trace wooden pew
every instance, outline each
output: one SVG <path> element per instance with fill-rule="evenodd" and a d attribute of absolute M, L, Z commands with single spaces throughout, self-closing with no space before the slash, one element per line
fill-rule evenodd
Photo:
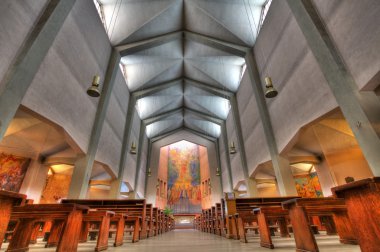
<path fill-rule="evenodd" d="M 108 241 L 111 218 L 115 216 L 115 213 L 111 211 L 104 211 L 90 210 L 88 213 L 83 216 L 83 220 L 81 229 L 80 238 L 80 242 L 86 242 L 87 240 L 89 229 L 89 224 L 95 222 L 99 223 L 98 237 L 97 242 L 95 249 L 95 251 L 100 251 L 108 249 Z"/>
<path fill-rule="evenodd" d="M 225 200 L 227 211 L 227 233 L 226 238 L 239 239 L 243 242 L 247 242 L 246 232 L 249 228 L 256 229 L 256 227 L 245 227 L 243 223 L 248 223 L 257 222 L 257 217 L 253 214 L 252 210 L 259 207 L 264 206 L 281 206 L 281 203 L 290 199 L 298 198 L 300 197 L 293 196 L 289 197 L 276 197 L 254 198 L 226 198 Z M 280 231 L 282 231 L 281 236 L 286 237 L 289 235 L 287 230 L 281 228 Z M 280 226 L 283 225 L 283 219 L 282 217 L 277 220 L 280 224 Z"/>
<path fill-rule="evenodd" d="M 282 237 L 290 237 L 287 227 L 286 219 L 288 215 L 288 211 L 283 209 L 282 206 L 265 206 L 256 208 L 252 211 L 257 217 L 258 224 L 260 237 L 260 246 L 268 248 L 273 249 L 274 247 L 271 236 L 270 228 L 269 224 L 269 220 L 272 219 L 280 220 L 279 223 L 280 232 Z"/>
<path fill-rule="evenodd" d="M 335 197 L 344 198 L 347 208 L 347 212 L 360 246 L 361 251 L 366 252 L 379 251 L 380 247 L 380 177 L 374 177 L 353 182 L 340 186 L 332 188 L 332 191 Z"/>
<path fill-rule="evenodd" d="M 67 199 L 63 200 L 62 199 L 62 203 L 75 203 L 85 205 L 92 209 L 105 210 L 112 211 L 118 214 L 122 214 L 127 215 L 125 222 L 125 224 L 134 226 L 134 229 L 132 238 L 132 242 L 136 242 L 147 237 L 146 212 L 146 203 L 145 199 L 137 199 L 115 200 L 104 199 L 93 200 Z"/>
<path fill-rule="evenodd" d="M 88 207 L 75 204 L 41 204 L 37 205 L 29 205 L 13 207 L 11 218 L 19 221 L 15 230 L 12 238 L 8 247 L 7 252 L 11 252 L 15 251 L 19 252 L 28 250 L 31 235 L 36 222 L 39 222 L 54 219 L 54 223 L 48 243 L 56 245 L 57 247 L 56 251 L 61 252 L 72 251 L 76 251 L 78 245 L 81 226 L 83 218 L 83 214 L 88 212 Z"/>
<path fill-rule="evenodd" d="M 332 215 L 334 219 L 337 231 L 340 237 L 340 242 L 348 244 L 358 244 L 349 219 L 347 215 L 347 210 L 344 199 L 336 198 L 306 198 L 298 199 L 300 198 L 286 201 L 282 203 L 283 208 L 289 211 L 289 216 L 292 224 L 295 242 L 296 242 L 297 251 L 314 252 L 319 252 L 318 247 L 312 230 L 309 224 L 309 220 L 308 216 L 321 216 Z"/>
<path fill-rule="evenodd" d="M 150 237 L 154 236 L 154 231 L 153 214 L 153 208 L 152 204 L 146 204 L 146 211 L 147 233 L 147 237 Z"/>
<path fill-rule="evenodd" d="M 8 191 L 2 190 L 0 190 L 0 250 L 4 239 L 5 235 L 7 231 L 8 224 L 10 220 L 11 215 L 12 207 L 17 206 L 21 206 L 25 204 L 26 196 L 26 195 Z"/>

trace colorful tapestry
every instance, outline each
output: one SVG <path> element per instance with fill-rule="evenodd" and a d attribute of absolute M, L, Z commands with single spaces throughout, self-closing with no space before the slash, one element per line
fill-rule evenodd
<path fill-rule="evenodd" d="M 174 213 L 195 213 L 201 211 L 201 199 L 200 176 L 200 172 L 199 149 L 197 145 L 184 141 L 179 142 L 169 146 L 168 169 L 168 187 L 167 192 L 168 206 L 172 209 Z"/>
<path fill-rule="evenodd" d="M 0 188 L 8 191 L 19 192 L 20 189 L 29 164 L 30 160 L 22 157 L 18 157 L 4 153 L 0 153 Z"/>
<path fill-rule="evenodd" d="M 308 197 L 310 198 L 323 197 L 323 194 L 321 186 L 316 172 L 314 172 L 307 175 L 301 175 L 297 176 L 294 178 L 298 195 L 301 197 Z"/>

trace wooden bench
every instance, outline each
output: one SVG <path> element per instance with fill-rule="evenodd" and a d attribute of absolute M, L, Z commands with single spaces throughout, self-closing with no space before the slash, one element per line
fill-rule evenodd
<path fill-rule="evenodd" d="M 28 251 L 31 235 L 36 222 L 42 222 L 53 218 L 54 222 L 48 242 L 50 248 L 52 246 L 57 246 L 56 251 L 62 252 L 71 251 L 76 251 L 78 245 L 81 226 L 84 214 L 88 212 L 88 207 L 75 204 L 41 204 L 37 205 L 29 205 L 13 207 L 11 218 L 18 220 L 18 223 L 6 252 L 18 251 L 16 252 Z"/>
<path fill-rule="evenodd" d="M 0 248 L 1 250 L 2 243 L 5 237 L 7 230 L 8 224 L 10 220 L 12 209 L 12 207 L 17 206 L 21 206 L 25 204 L 26 196 L 26 195 L 8 191 L 2 190 L 0 190 Z"/>
<path fill-rule="evenodd" d="M 227 198 L 226 196 L 225 202 L 228 216 L 227 221 L 227 231 L 226 238 L 239 239 L 243 242 L 247 243 L 246 231 L 249 230 L 243 227 L 245 227 L 244 223 L 249 223 L 258 222 L 257 217 L 252 211 L 253 209 L 264 206 L 281 206 L 281 203 L 290 199 L 298 198 L 300 197 L 293 196 L 291 197 L 276 197 L 254 198 Z M 282 237 L 289 237 L 289 233 L 286 227 L 286 221 L 283 216 L 279 216 L 278 220 L 274 218 L 277 223 L 279 223 L 277 227 L 280 229 L 280 233 Z M 275 228 L 273 226 L 273 231 Z"/>
<path fill-rule="evenodd" d="M 128 216 L 125 220 L 125 224 L 130 225 L 134 227 L 133 231 L 132 242 L 136 242 L 147 237 L 146 212 L 146 203 L 145 199 L 137 199 L 115 200 L 102 199 L 96 200 L 90 200 L 70 199 L 66 199 L 61 202 L 66 203 L 75 203 L 85 205 L 92 209 L 105 210 L 112 211 L 118 214 L 123 214 Z M 115 245 L 120 244 L 119 242 L 115 242 Z"/>
<path fill-rule="evenodd" d="M 357 244 L 357 241 L 352 229 L 350 221 L 347 215 L 347 210 L 344 199 L 336 198 L 303 198 L 301 199 L 294 199 L 283 202 L 282 205 L 284 209 L 289 211 L 289 215 L 292 225 L 296 246 L 298 251 L 306 251 L 315 252 L 319 251 L 314 235 L 309 223 L 309 216 L 324 216 L 329 215 L 333 216 L 338 234 L 339 234 L 341 243 L 352 244 Z"/>
<path fill-rule="evenodd" d="M 114 212 L 110 211 L 106 211 L 90 210 L 88 213 L 83 216 L 83 220 L 80 235 L 80 242 L 87 242 L 89 230 L 90 223 L 95 223 L 93 222 L 99 223 L 97 243 L 95 249 L 95 251 L 100 251 L 108 249 L 108 243 L 109 231 L 111 219 L 115 214 Z"/>
<path fill-rule="evenodd" d="M 361 251 L 366 252 L 379 251 L 380 247 L 380 177 L 374 177 L 353 182 L 340 186 L 332 188 L 332 191 L 335 197 L 344 198 L 347 208 L 347 213 L 354 229 L 354 231 L 359 243 Z"/>

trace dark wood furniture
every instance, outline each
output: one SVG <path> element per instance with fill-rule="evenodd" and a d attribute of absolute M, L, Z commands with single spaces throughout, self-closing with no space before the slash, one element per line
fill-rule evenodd
<path fill-rule="evenodd" d="M 25 204 L 26 196 L 26 195 L 8 191 L 2 190 L 0 190 L 0 249 L 5 236 L 5 235 L 7 231 L 8 224 L 10 220 L 12 208 L 14 206 L 21 206 Z"/>
<path fill-rule="evenodd" d="M 335 197 L 344 198 L 346 203 L 348 216 L 352 224 L 362 252 L 369 252 L 380 251 L 380 177 L 374 177 L 350 183 L 340 186 L 332 188 L 332 191 Z"/>
<path fill-rule="evenodd" d="M 338 198 L 306 198 L 298 199 L 300 198 L 286 201 L 282 203 L 283 208 L 289 211 L 289 215 L 293 230 L 297 251 L 312 252 L 318 252 L 319 250 L 309 220 L 309 216 L 326 216 L 328 215 L 333 216 L 338 233 L 340 237 L 340 242 L 348 244 L 357 244 L 356 238 L 353 232 L 351 224 L 347 214 L 347 210 L 344 199 Z"/>
<path fill-rule="evenodd" d="M 40 204 L 38 205 L 29 205 L 13 207 L 11 218 L 18 220 L 18 222 L 12 238 L 8 247 L 7 252 L 11 252 L 15 251 L 19 252 L 24 251 L 28 251 L 31 236 L 37 222 L 43 222 L 47 220 L 53 219 L 54 223 L 49 238 L 47 245 L 50 247 L 57 246 L 56 251 L 61 252 L 72 251 L 76 251 L 78 245 L 80 232 L 83 218 L 83 214 L 88 212 L 88 207 L 75 204 Z"/>

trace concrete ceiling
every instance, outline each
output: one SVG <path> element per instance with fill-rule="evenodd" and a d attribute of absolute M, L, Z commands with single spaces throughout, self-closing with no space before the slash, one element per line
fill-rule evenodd
<path fill-rule="evenodd" d="M 126 79 L 129 90 L 135 92 L 161 86 L 152 94 L 146 97 L 137 97 L 138 102 L 136 106 L 141 120 L 148 120 L 161 115 L 160 120 L 156 120 L 147 126 L 146 131 L 148 137 L 153 138 L 167 133 L 176 129 L 185 128 L 199 132 L 207 136 L 218 138 L 221 132 L 221 126 L 205 117 L 186 111 L 187 108 L 218 119 L 226 120 L 230 107 L 228 97 L 219 96 L 202 86 L 215 88 L 221 91 L 237 92 L 244 70 L 245 59 L 230 52 L 215 48 L 195 40 L 188 39 L 182 32 L 203 36 L 239 46 L 252 47 L 255 41 L 259 24 L 263 18 L 263 8 L 268 0 L 98 0 L 102 7 L 106 30 L 112 44 L 121 48 L 129 48 L 152 41 L 152 45 L 130 52 L 122 57 L 121 62 L 125 65 Z M 163 84 L 174 81 L 169 88 Z M 169 112 L 183 109 L 177 113 Z M 166 36 L 171 39 L 161 39 Z"/>

